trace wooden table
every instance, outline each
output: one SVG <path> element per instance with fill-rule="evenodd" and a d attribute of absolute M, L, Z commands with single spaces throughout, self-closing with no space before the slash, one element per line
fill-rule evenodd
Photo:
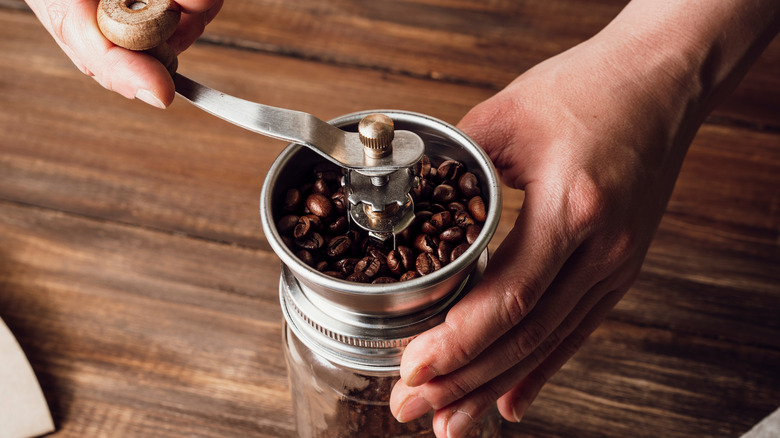
<path fill-rule="evenodd" d="M 285 366 L 280 350 L 279 263 L 264 237 L 258 214 L 259 190 L 272 161 L 286 145 L 233 127 L 178 99 L 166 112 L 111 94 L 77 71 L 20 0 L 0 0 L 0 316 L 17 336 L 39 378 L 61 437 L 294 437 L 295 431 Z M 514 437 L 738 437 L 780 404 L 780 41 L 775 41 L 729 100 L 717 108 L 696 137 L 665 216 L 635 286 L 581 350 L 545 388 L 521 424 L 504 426 L 504 435 Z M 180 71 L 203 83 L 247 99 L 310 112 L 324 119 L 363 109 L 392 108 L 423 112 L 455 124 L 470 107 L 493 94 L 525 69 L 591 36 L 617 14 L 626 1 L 583 2 L 571 0 L 486 2 L 480 1 L 229 0 L 200 42 L 180 57 Z M 508 231 L 522 202 L 522 193 L 505 190 L 504 213 L 494 247 Z"/>

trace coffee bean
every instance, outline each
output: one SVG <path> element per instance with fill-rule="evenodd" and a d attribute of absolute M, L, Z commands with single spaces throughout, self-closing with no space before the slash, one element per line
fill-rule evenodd
<path fill-rule="evenodd" d="M 321 261 L 317 263 L 316 262 L 315 269 L 318 271 L 323 272 L 329 270 L 329 264 L 325 261 Z"/>
<path fill-rule="evenodd" d="M 342 188 L 337 191 L 331 195 L 331 200 L 333 207 L 334 212 L 337 214 L 342 215 L 346 214 L 348 206 L 348 200 Z"/>
<path fill-rule="evenodd" d="M 446 204 L 455 201 L 457 198 L 457 194 L 455 188 L 448 184 L 440 184 L 434 188 L 432 195 L 434 202 Z"/>
<path fill-rule="evenodd" d="M 421 226 L 421 232 L 425 234 L 435 234 L 439 233 L 440 229 L 438 228 L 429 221 L 425 221 Z"/>
<path fill-rule="evenodd" d="M 423 178 L 419 178 L 417 187 L 413 188 L 410 193 L 412 197 L 415 202 L 429 200 L 433 192 L 434 188 L 434 184 L 427 179 Z"/>
<path fill-rule="evenodd" d="M 333 210 L 332 204 L 329 198 L 321 194 L 313 193 L 307 197 L 306 202 L 306 206 L 311 212 L 313 214 L 321 218 L 325 218 L 330 216 Z"/>
<path fill-rule="evenodd" d="M 451 258 L 451 254 L 453 249 L 453 244 L 446 241 L 441 241 L 437 248 L 437 255 L 442 265 L 445 265 L 449 263 Z"/>
<path fill-rule="evenodd" d="M 462 196 L 467 199 L 470 199 L 481 194 L 478 180 L 475 174 L 469 172 L 465 172 L 458 180 L 458 188 Z"/>
<path fill-rule="evenodd" d="M 444 181 L 448 180 L 453 181 L 458 181 L 458 179 L 463 172 L 464 167 L 462 163 L 454 160 L 446 160 L 440 164 L 437 170 L 436 175 L 438 181 Z"/>
<path fill-rule="evenodd" d="M 421 210 L 416 212 L 412 225 L 412 227 L 418 228 L 422 226 L 422 224 L 429 220 L 433 216 L 433 212 L 426 210 Z"/>
<path fill-rule="evenodd" d="M 299 218 L 293 230 L 293 237 L 296 239 L 304 239 L 312 230 L 311 219 L 308 215 L 304 215 Z"/>
<path fill-rule="evenodd" d="M 346 277 L 354 272 L 354 268 L 357 263 L 360 260 L 356 258 L 347 258 L 338 261 L 334 263 L 334 267 L 344 274 Z"/>
<path fill-rule="evenodd" d="M 319 233 L 312 231 L 307 236 L 302 239 L 296 239 L 295 244 L 301 248 L 306 249 L 311 251 L 321 249 L 324 245 L 324 239 Z"/>
<path fill-rule="evenodd" d="M 300 191 L 295 188 L 287 190 L 283 207 L 285 211 L 290 212 L 294 212 L 298 210 L 301 206 L 302 202 L 302 197 Z"/>
<path fill-rule="evenodd" d="M 464 229 L 471 225 L 475 223 L 469 212 L 465 211 L 460 211 L 455 214 L 454 220 L 456 225 Z"/>
<path fill-rule="evenodd" d="M 313 184 L 312 191 L 316 194 L 320 194 L 324 196 L 330 196 L 331 192 L 330 188 L 328 184 L 325 180 L 321 179 L 317 179 Z"/>
<path fill-rule="evenodd" d="M 450 262 L 454 261 L 466 252 L 470 246 L 468 243 L 463 243 L 453 248 L 450 258 Z"/>
<path fill-rule="evenodd" d="M 439 269 L 441 269 L 442 265 L 440 261 L 436 255 L 431 253 L 426 252 L 419 255 L 416 260 L 416 270 L 419 274 L 423 276 L 431 273 Z"/>
<path fill-rule="evenodd" d="M 467 244 L 472 244 L 475 242 L 482 230 L 481 226 L 476 224 L 472 224 L 467 227 L 465 232 Z"/>
<path fill-rule="evenodd" d="M 394 274 L 399 275 L 405 271 L 401 257 L 397 249 L 389 252 L 387 256 L 387 266 L 390 271 Z"/>
<path fill-rule="evenodd" d="M 442 231 L 439 237 L 442 241 L 445 241 L 451 243 L 455 243 L 460 242 L 463 238 L 465 233 L 464 233 L 463 229 L 457 226 L 454 226 Z"/>
<path fill-rule="evenodd" d="M 299 219 L 298 215 L 286 215 L 279 220 L 277 224 L 277 228 L 280 233 L 284 234 L 292 232 L 296 225 Z"/>
<path fill-rule="evenodd" d="M 294 241 L 291 237 L 284 235 L 281 238 L 286 247 L 292 251 L 296 249 L 294 242 Z"/>
<path fill-rule="evenodd" d="M 421 234 L 416 237 L 414 242 L 414 246 L 419 252 L 426 253 L 432 253 L 436 251 L 438 244 L 438 238 L 425 234 Z"/>
<path fill-rule="evenodd" d="M 480 196 L 475 196 L 469 200 L 468 205 L 468 210 L 475 221 L 484 222 L 487 218 L 487 213 L 486 208 L 484 202 Z"/>
<path fill-rule="evenodd" d="M 327 275 L 334 278 L 343 279 L 345 278 L 344 274 L 338 271 L 323 271 L 322 273 L 325 275 Z"/>
<path fill-rule="evenodd" d="M 419 277 L 419 275 L 416 271 L 410 270 L 401 275 L 401 276 L 398 281 L 406 281 Z"/>
<path fill-rule="evenodd" d="M 349 281 L 361 283 L 368 283 L 370 279 L 362 272 L 354 272 L 345 278 L 347 279 L 345 280 Z"/>
<path fill-rule="evenodd" d="M 349 252 L 352 247 L 352 241 L 346 236 L 336 236 L 329 241 L 327 248 L 327 255 L 332 258 L 338 258 L 343 256 Z"/>
<path fill-rule="evenodd" d="M 393 283 L 398 282 L 398 280 L 394 278 L 385 276 L 383 277 L 379 277 L 375 279 L 370 283 L 373 284 L 382 284 Z"/>
<path fill-rule="evenodd" d="M 328 229 L 331 234 L 339 234 L 343 233 L 347 231 L 349 222 L 346 216 L 340 216 L 328 225 Z"/>
<path fill-rule="evenodd" d="M 415 261 L 414 256 L 413 250 L 406 246 L 399 245 L 396 250 L 400 255 L 403 266 L 406 270 L 413 270 Z"/>
<path fill-rule="evenodd" d="M 375 277 L 380 271 L 382 267 L 380 260 L 374 257 L 370 256 L 366 256 L 359 260 L 355 267 L 355 273 L 360 272 L 370 278 Z"/>
<path fill-rule="evenodd" d="M 452 214 L 448 211 L 442 211 L 432 215 L 432 216 L 428 221 L 435 226 L 438 230 L 442 230 L 448 228 L 452 223 Z"/>
<path fill-rule="evenodd" d="M 297 250 L 296 255 L 301 261 L 310 266 L 314 265 L 315 261 L 314 257 L 311 252 L 305 249 L 302 249 L 298 251 Z"/>
<path fill-rule="evenodd" d="M 422 155 L 421 159 L 415 166 L 415 174 L 423 178 L 428 178 L 430 174 L 431 168 L 431 163 L 429 157 L 425 155 Z"/>
<path fill-rule="evenodd" d="M 466 210 L 466 206 L 463 203 L 456 201 L 448 204 L 447 203 L 446 209 L 454 216 L 459 211 L 460 211 Z"/>
<path fill-rule="evenodd" d="M 342 168 L 334 163 L 327 161 L 326 162 L 318 163 L 314 168 L 314 174 L 317 179 L 321 179 L 332 183 L 340 180 L 343 174 Z"/>

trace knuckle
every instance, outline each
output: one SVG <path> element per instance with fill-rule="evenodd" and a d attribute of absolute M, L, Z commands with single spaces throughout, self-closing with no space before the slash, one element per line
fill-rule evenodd
<path fill-rule="evenodd" d="M 498 315 L 504 327 L 508 329 L 515 326 L 528 315 L 535 304 L 540 293 L 540 287 L 534 284 L 532 279 L 525 277 L 523 278 L 516 278 L 509 281 L 503 281 L 501 285 L 498 289 L 501 293 L 501 305 L 498 311 Z"/>
<path fill-rule="evenodd" d="M 508 351 L 508 362 L 515 363 L 531 355 L 543 353 L 539 349 L 540 345 L 548 338 L 548 330 L 539 322 L 531 319 L 526 321 L 519 327 L 519 331 L 510 344 Z"/>

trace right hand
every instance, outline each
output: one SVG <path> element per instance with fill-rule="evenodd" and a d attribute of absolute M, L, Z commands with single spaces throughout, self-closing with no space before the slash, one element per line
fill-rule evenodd
<path fill-rule="evenodd" d="M 175 91 L 171 76 L 160 62 L 148 54 L 132 51 L 116 46 L 103 36 L 97 25 L 98 0 L 25 0 L 29 6 L 56 42 L 82 72 L 92 77 L 105 88 L 130 99 L 137 98 L 156 107 L 165 108 L 172 102 Z M 203 32 L 204 28 L 216 16 L 224 0 L 177 0 L 182 10 L 181 21 L 168 43 L 177 54 L 189 47 Z"/>

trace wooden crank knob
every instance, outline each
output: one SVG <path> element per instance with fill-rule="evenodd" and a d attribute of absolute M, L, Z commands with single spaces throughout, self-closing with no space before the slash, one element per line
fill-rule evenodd
<path fill-rule="evenodd" d="M 176 71 L 176 55 L 166 42 L 172 35 L 176 29 L 181 15 L 180 7 L 171 0 L 100 0 L 97 13 L 98 26 L 105 37 L 118 46 L 135 51 L 145 51 L 160 60 L 172 74 Z"/>

